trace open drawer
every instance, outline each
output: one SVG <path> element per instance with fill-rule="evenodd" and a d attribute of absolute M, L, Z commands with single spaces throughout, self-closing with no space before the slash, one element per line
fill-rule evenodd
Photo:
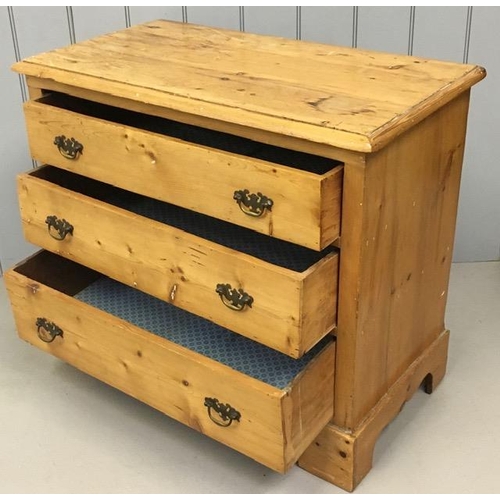
<path fill-rule="evenodd" d="M 54 93 L 24 105 L 31 154 L 36 159 L 128 190 L 212 216 L 281 239 L 317 250 L 325 248 L 339 237 L 342 182 L 342 164 L 333 160 L 280 148 L 230 135 L 68 96 Z"/>
<path fill-rule="evenodd" d="M 43 167 L 18 176 L 19 201 L 25 237 L 31 243 L 64 256 L 223 326 L 296 358 L 306 352 L 336 326 L 338 255 L 335 249 L 327 249 L 320 253 L 286 242 L 271 238 L 219 220 L 133 193 L 53 167 Z"/>
<path fill-rule="evenodd" d="M 286 471 L 297 459 L 333 416 L 334 364 L 335 343 L 327 337 L 301 360 L 295 360 L 243 337 L 236 336 L 208 321 L 103 276 L 96 272 L 49 252 L 42 251 L 4 274 L 19 334 L 22 339 L 207 435 L 280 472 Z"/>

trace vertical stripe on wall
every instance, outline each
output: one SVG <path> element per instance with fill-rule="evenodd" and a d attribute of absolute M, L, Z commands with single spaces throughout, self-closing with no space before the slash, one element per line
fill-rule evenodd
<path fill-rule="evenodd" d="M 70 42 L 72 44 L 76 43 L 76 38 L 75 31 L 73 14 L 73 10 L 71 6 L 67 7 L 66 7 L 68 26 Z"/>
<path fill-rule="evenodd" d="M 239 30 L 243 32 L 245 31 L 244 12 L 244 7 L 238 7 L 239 9 Z"/>
<path fill-rule="evenodd" d="M 296 34 L 295 38 L 299 41 L 302 37 L 301 32 L 301 7 L 296 7 Z"/>
<path fill-rule="evenodd" d="M 353 48 L 357 48 L 358 44 L 358 16 L 359 8 L 357 7 L 353 7 L 353 15 L 352 36 L 352 40 L 351 45 Z"/>
<path fill-rule="evenodd" d="M 126 6 L 127 7 L 124 7 L 125 20 L 125 24 L 128 29 L 131 25 L 130 11 L 130 7 Z"/>
<path fill-rule="evenodd" d="M 413 55 L 413 44 L 414 38 L 415 16 L 415 8 L 414 6 L 410 8 L 409 30 L 408 43 L 408 55 Z"/>
<path fill-rule="evenodd" d="M 469 52 L 472 22 L 473 7 L 471 6 L 467 8 L 466 28 L 465 33 L 464 53 L 463 58 L 463 63 L 468 63 Z"/>

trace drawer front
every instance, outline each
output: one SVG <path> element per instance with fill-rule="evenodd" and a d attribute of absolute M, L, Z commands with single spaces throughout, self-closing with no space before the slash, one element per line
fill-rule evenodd
<path fill-rule="evenodd" d="M 48 252 L 43 251 L 4 275 L 19 334 L 22 339 L 138 399 L 197 430 L 235 449 L 273 469 L 283 472 L 293 464 L 333 415 L 333 385 L 334 343 L 329 342 L 293 379 L 286 388 L 278 388 L 169 341 L 95 307 L 82 302 L 73 296 L 94 282 L 97 273 Z M 257 346 L 294 363 L 301 363 L 261 346 Z"/>
<path fill-rule="evenodd" d="M 19 197 L 23 227 L 26 239 L 32 243 L 85 265 L 124 283 L 210 320 L 218 324 L 291 356 L 298 358 L 334 328 L 336 319 L 338 257 L 336 253 L 328 254 L 303 272 L 292 271 L 209 241 L 181 230 L 63 187 L 43 177 L 63 175 L 73 180 L 82 178 L 51 167 L 43 167 L 37 171 L 19 176 Z M 100 183 L 83 179 L 91 183 L 98 188 L 113 189 Z M 275 246 L 287 244 L 263 238 Z"/>
<path fill-rule="evenodd" d="M 184 141 L 164 135 L 66 110 L 40 102 L 30 101 L 24 105 L 31 153 L 35 159 L 135 192 L 158 199 L 246 227 L 261 233 L 317 250 L 325 248 L 339 236 L 342 172 L 332 160 L 332 170 L 320 175 L 285 166 Z"/>

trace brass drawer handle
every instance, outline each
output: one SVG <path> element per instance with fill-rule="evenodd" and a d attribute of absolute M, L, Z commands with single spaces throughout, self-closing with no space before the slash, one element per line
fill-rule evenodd
<path fill-rule="evenodd" d="M 210 418 L 213 422 L 219 426 L 224 427 L 229 427 L 233 421 L 240 422 L 241 414 L 237 410 L 233 408 L 228 404 L 223 404 L 218 401 L 218 399 L 206 397 L 205 399 L 204 406 L 207 407 L 207 411 Z M 215 412 L 215 416 L 213 412 Z"/>
<path fill-rule="evenodd" d="M 63 135 L 54 137 L 54 143 L 57 147 L 61 155 L 65 158 L 71 160 L 75 160 L 78 158 L 79 154 L 83 154 L 83 145 L 74 138 L 67 138 Z"/>
<path fill-rule="evenodd" d="M 254 300 L 252 296 L 251 296 L 241 288 L 239 289 L 232 288 L 230 284 L 217 284 L 216 288 L 216 292 L 225 306 L 233 310 L 240 311 L 244 309 L 246 305 L 251 308 Z"/>
<path fill-rule="evenodd" d="M 233 198 L 237 203 L 242 212 L 253 217 L 259 217 L 265 214 L 266 210 L 271 211 L 273 204 L 273 200 L 259 192 L 257 194 L 253 193 L 250 193 L 248 189 L 236 190 L 233 195 Z"/>
<path fill-rule="evenodd" d="M 46 218 L 45 222 L 47 225 L 50 236 L 57 240 L 64 240 L 67 234 L 73 235 L 74 226 L 64 219 L 58 219 L 56 215 L 51 215 Z"/>
<path fill-rule="evenodd" d="M 54 323 L 49 321 L 45 318 L 37 317 L 36 324 L 38 336 L 43 342 L 50 343 L 58 336 L 63 337 L 63 330 Z"/>

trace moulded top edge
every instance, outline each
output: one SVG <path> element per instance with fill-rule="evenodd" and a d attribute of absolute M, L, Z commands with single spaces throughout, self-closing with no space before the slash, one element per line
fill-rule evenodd
<path fill-rule="evenodd" d="M 31 57 L 13 65 L 13 69 L 20 73 L 165 108 L 350 150 L 368 152 L 379 149 L 394 137 L 430 114 L 485 77 L 485 69 L 476 66 L 306 42 L 167 21 L 153 21 Z"/>

